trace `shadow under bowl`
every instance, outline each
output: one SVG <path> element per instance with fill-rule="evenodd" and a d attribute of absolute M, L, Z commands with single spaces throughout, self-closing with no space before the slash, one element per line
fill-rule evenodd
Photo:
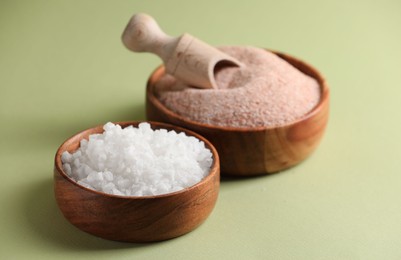
<path fill-rule="evenodd" d="M 296 165 L 308 157 L 317 147 L 324 133 L 329 118 L 329 86 L 319 71 L 310 65 L 289 55 L 277 52 L 273 52 L 303 73 L 315 79 L 320 86 L 321 94 L 319 103 L 308 113 L 298 120 L 286 125 L 274 127 L 265 127 L 243 128 L 215 126 L 197 122 L 181 116 L 166 107 L 157 97 L 155 93 L 155 85 L 165 73 L 165 66 L 160 66 L 152 73 L 147 82 L 146 101 L 146 114 L 148 120 L 158 121 L 180 126 L 198 133 L 208 139 L 215 147 L 219 153 L 221 165 L 221 171 L 222 175 L 250 176 L 267 174 L 277 172 Z"/>
<path fill-rule="evenodd" d="M 193 230 L 205 221 L 214 208 L 218 196 L 220 181 L 220 171 L 219 158 L 216 150 L 210 142 L 203 137 L 191 131 L 178 127 L 166 124 L 154 122 L 149 122 L 152 129 L 161 129 L 174 130 L 179 133 L 183 132 L 189 136 L 193 136 L 204 142 L 206 147 L 212 152 L 213 162 L 209 174 L 197 184 L 176 192 L 153 196 L 117 196 L 96 191 L 83 187 L 67 176 L 62 167 L 61 155 L 64 151 L 73 152 L 78 149 L 82 139 L 87 139 L 89 135 L 103 132 L 103 126 L 91 128 L 77 134 L 65 141 L 59 148 L 55 156 L 54 179 L 54 190 L 57 203 L 61 211 L 68 221 L 80 229 L 96 236 L 111 240 L 130 242 L 148 242 L 165 240 L 180 236 Z M 135 127 L 141 122 L 120 122 L 119 125 L 124 128 L 131 125 Z"/>

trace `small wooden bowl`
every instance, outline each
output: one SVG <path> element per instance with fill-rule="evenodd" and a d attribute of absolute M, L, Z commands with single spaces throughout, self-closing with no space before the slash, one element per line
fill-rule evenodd
<path fill-rule="evenodd" d="M 67 176 L 62 167 L 61 155 L 65 151 L 73 152 L 79 148 L 80 141 L 92 134 L 103 132 L 102 125 L 79 133 L 64 142 L 60 147 L 55 155 L 54 184 L 55 197 L 59 207 L 67 220 L 80 229 L 91 234 L 107 239 L 128 242 L 146 242 L 166 240 L 188 233 L 200 225 L 206 219 L 213 209 L 218 196 L 220 180 L 219 171 L 219 158 L 216 150 L 209 141 L 194 132 L 166 124 L 150 122 L 152 129 L 166 129 L 184 133 L 189 136 L 193 136 L 204 142 L 206 147 L 212 152 L 213 161 L 209 175 L 195 185 L 179 191 L 162 195 L 152 196 L 133 197 L 112 195 L 99 192 L 81 186 Z M 124 128 L 130 125 L 136 126 L 141 122 L 124 122 L 119 124 Z"/>
<path fill-rule="evenodd" d="M 155 95 L 154 90 L 155 83 L 166 73 L 163 66 L 158 67 L 151 75 L 147 83 L 146 102 L 146 111 L 148 120 L 164 122 L 184 127 L 200 134 L 209 140 L 216 148 L 220 156 L 222 174 L 244 176 L 260 175 L 270 173 L 277 172 L 298 164 L 310 155 L 315 149 L 319 143 L 323 135 L 328 121 L 329 111 L 329 89 L 327 84 L 320 72 L 308 64 L 291 56 L 282 53 L 274 52 L 280 57 L 285 60 L 304 73 L 316 79 L 321 87 L 321 97 L 319 102 L 315 108 L 299 120 L 287 125 L 276 127 L 265 127 L 245 128 L 223 127 L 208 125 L 190 120 L 179 115 L 164 106 Z"/>

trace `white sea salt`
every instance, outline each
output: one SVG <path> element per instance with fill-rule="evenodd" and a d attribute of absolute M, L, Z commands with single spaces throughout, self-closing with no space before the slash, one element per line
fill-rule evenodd
<path fill-rule="evenodd" d="M 61 157 L 63 164 L 63 169 L 68 176 L 79 184 L 90 189 L 110 194 L 128 196 L 140 196 L 157 195 L 174 192 L 196 184 L 208 175 L 213 160 L 211 151 L 205 147 L 204 143 L 197 138 L 173 131 L 168 131 L 164 129 L 152 130 L 149 123 L 142 123 L 136 128 L 131 126 L 123 128 L 110 122 L 104 125 L 102 134 L 94 134 L 89 136 L 89 140 L 81 140 L 79 149 L 75 153 L 64 152 Z"/>

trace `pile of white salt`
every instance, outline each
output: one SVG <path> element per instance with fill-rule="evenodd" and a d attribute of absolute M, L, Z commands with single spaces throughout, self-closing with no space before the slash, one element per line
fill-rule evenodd
<path fill-rule="evenodd" d="M 188 119 L 202 123 L 217 126 L 244 127 L 270 127 L 286 125 L 295 121 L 309 112 L 318 104 L 320 97 L 320 88 L 316 80 L 304 74 L 284 60 L 274 54 L 263 49 L 252 47 L 245 47 L 232 46 L 219 48 L 224 52 L 242 62 L 245 66 L 240 68 L 232 67 L 225 68 L 214 74 L 219 89 L 199 89 L 190 87 L 168 75 L 163 76 L 155 86 L 155 94 L 167 108 Z"/>
<path fill-rule="evenodd" d="M 83 186 L 94 190 L 116 195 L 131 196 L 139 196 L 156 195 L 174 192 L 191 186 L 199 182 L 208 174 L 213 161 L 211 151 L 206 148 L 204 143 L 197 138 L 173 131 L 168 131 L 164 129 L 152 130 L 149 123 L 142 123 L 136 128 L 130 126 L 123 129 L 118 125 L 108 123 L 104 125 L 104 133 L 90 135 L 88 140 L 81 140 L 79 149 L 72 154 L 65 151 L 62 155 L 63 169 L 68 176 Z"/>

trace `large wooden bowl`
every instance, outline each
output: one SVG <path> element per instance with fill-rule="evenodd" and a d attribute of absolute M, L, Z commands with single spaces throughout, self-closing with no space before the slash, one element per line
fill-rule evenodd
<path fill-rule="evenodd" d="M 164 240 L 176 237 L 191 231 L 197 227 L 206 219 L 213 209 L 218 196 L 220 179 L 219 158 L 215 149 L 208 140 L 193 132 L 177 127 L 161 123 L 149 122 L 153 130 L 162 128 L 179 132 L 183 132 L 187 135 L 195 137 L 203 141 L 208 149 L 212 152 L 213 162 L 209 175 L 195 185 L 179 191 L 163 195 L 135 197 L 119 196 L 102 193 L 81 186 L 67 176 L 62 168 L 61 155 L 64 151 L 72 152 L 78 149 L 80 140 L 92 134 L 103 132 L 102 126 L 89 129 L 75 135 L 63 143 L 58 150 L 55 157 L 54 180 L 54 188 L 56 200 L 60 209 L 68 221 L 83 231 L 106 239 L 130 242 L 147 242 Z M 117 123 L 123 127 L 131 125 L 136 126 L 141 122 Z"/>
<path fill-rule="evenodd" d="M 164 106 L 158 99 L 155 94 L 154 89 L 155 83 L 165 74 L 165 70 L 163 66 L 158 67 L 151 75 L 147 83 L 146 100 L 146 112 L 148 120 L 164 122 L 184 127 L 200 134 L 209 140 L 216 148 L 220 156 L 221 168 L 222 174 L 244 176 L 261 175 L 280 171 L 295 165 L 307 158 L 315 149 L 318 145 L 323 135 L 328 121 L 329 111 L 329 89 L 327 84 L 320 72 L 308 64 L 291 56 L 281 53 L 274 52 L 279 56 L 304 73 L 316 79 L 320 85 L 321 91 L 321 97 L 319 102 L 313 110 L 297 121 L 287 125 L 276 127 L 265 127 L 245 128 L 223 127 L 208 125 L 190 120 L 179 115 Z"/>

